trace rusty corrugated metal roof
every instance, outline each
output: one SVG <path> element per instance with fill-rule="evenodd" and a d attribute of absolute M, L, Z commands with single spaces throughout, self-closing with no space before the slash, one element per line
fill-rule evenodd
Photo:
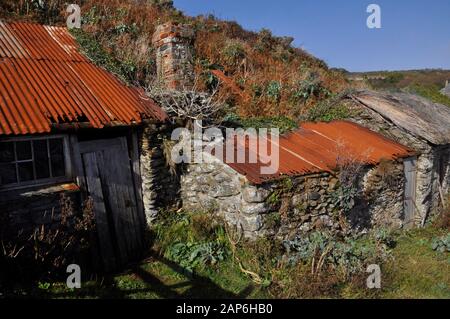
<path fill-rule="evenodd" d="M 356 161 L 366 164 L 376 164 L 383 160 L 391 160 L 411 156 L 415 153 L 406 147 L 388 139 L 357 124 L 345 121 L 335 121 L 328 123 L 302 123 L 299 129 L 285 136 L 281 136 L 279 140 L 279 169 L 275 174 L 267 175 L 261 174 L 261 167 L 267 166 L 267 156 L 264 160 L 262 153 L 269 155 L 271 151 L 261 153 L 261 145 L 258 145 L 258 163 L 250 163 L 248 152 L 251 137 L 245 140 L 245 147 L 247 155 L 245 163 L 236 163 L 236 152 L 233 160 L 224 162 L 241 174 L 246 176 L 249 181 L 255 184 L 259 184 L 286 176 L 298 176 L 324 172 L 331 172 L 336 170 L 339 164 L 349 160 Z M 271 141 L 267 140 L 268 150 L 270 150 Z M 244 140 L 240 139 L 241 145 Z M 238 147 L 235 145 L 235 152 Z"/>
<path fill-rule="evenodd" d="M 53 124 L 82 123 L 88 122 L 93 128 L 100 128 L 113 123 L 128 124 L 139 124 L 144 119 L 166 120 L 167 116 L 152 100 L 145 96 L 143 91 L 126 86 L 110 73 L 96 66 L 78 52 L 78 46 L 74 39 L 65 28 L 26 23 L 13 23 L 7 24 L 0 21 L 0 135 L 9 135 L 30 134 L 50 132 Z"/>

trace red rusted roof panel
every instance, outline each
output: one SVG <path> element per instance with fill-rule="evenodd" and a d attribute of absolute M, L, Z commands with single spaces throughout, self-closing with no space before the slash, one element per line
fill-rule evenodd
<path fill-rule="evenodd" d="M 232 160 L 224 160 L 228 165 L 241 174 L 246 176 L 250 182 L 257 184 L 287 176 L 298 176 L 324 172 L 331 172 L 337 169 L 338 164 L 349 160 L 356 161 L 366 164 L 376 164 L 383 160 L 392 160 L 411 156 L 415 153 L 406 147 L 354 123 L 343 121 L 336 121 L 328 123 L 303 123 L 299 129 L 285 136 L 280 137 L 278 145 L 279 152 L 278 169 L 274 174 L 262 174 L 261 167 L 267 167 L 267 157 L 261 154 L 270 154 L 272 142 L 268 141 L 267 151 L 262 152 L 262 146 L 258 145 L 257 163 L 251 162 L 248 155 L 250 143 L 255 142 L 254 137 L 247 138 L 244 148 L 247 155 L 245 163 L 238 163 L 236 154 Z M 234 153 L 237 154 L 238 145 L 234 144 Z M 217 156 L 223 160 L 224 156 Z"/>
<path fill-rule="evenodd" d="M 0 135 L 14 135 L 50 132 L 52 124 L 87 122 L 93 127 L 100 128 L 111 123 L 138 124 L 144 119 L 166 120 L 168 115 L 140 90 L 123 85 L 116 77 L 93 64 L 78 51 L 78 46 L 73 38 L 65 28 L 26 23 L 14 23 L 8 24 L 0 22 Z"/>

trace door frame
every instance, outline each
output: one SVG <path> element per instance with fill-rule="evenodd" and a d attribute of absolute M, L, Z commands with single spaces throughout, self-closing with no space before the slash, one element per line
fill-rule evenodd
<path fill-rule="evenodd" d="M 413 228 L 415 225 L 415 218 L 417 210 L 416 203 L 417 181 L 417 163 L 418 159 L 417 156 L 413 156 L 404 159 L 403 161 L 405 181 L 404 190 L 403 210 L 404 212 L 404 223 L 406 228 Z"/>

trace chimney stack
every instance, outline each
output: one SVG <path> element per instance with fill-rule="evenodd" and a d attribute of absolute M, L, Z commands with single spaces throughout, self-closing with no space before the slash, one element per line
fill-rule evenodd
<path fill-rule="evenodd" d="M 194 33 L 190 26 L 170 22 L 165 24 L 158 26 L 152 40 L 153 45 L 156 49 L 156 60 L 158 81 L 167 88 L 177 90 L 187 89 L 191 88 L 194 81 L 193 54 L 192 42 L 194 38 Z"/>

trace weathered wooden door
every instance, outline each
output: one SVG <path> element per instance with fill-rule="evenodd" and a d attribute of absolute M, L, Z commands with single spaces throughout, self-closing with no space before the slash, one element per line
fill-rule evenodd
<path fill-rule="evenodd" d="M 416 177 L 417 171 L 416 173 L 417 157 L 412 157 L 404 160 L 405 185 L 404 206 L 404 220 L 406 228 L 410 228 L 414 227 L 414 223 L 416 207 L 415 203 L 416 195 Z"/>
<path fill-rule="evenodd" d="M 84 172 L 86 191 L 93 200 L 101 257 L 105 270 L 111 270 L 124 265 L 128 262 L 137 259 L 142 251 L 143 239 L 143 229 L 142 220 L 139 214 L 135 187 L 126 139 L 121 137 L 107 140 L 98 140 L 78 143 Z"/>

